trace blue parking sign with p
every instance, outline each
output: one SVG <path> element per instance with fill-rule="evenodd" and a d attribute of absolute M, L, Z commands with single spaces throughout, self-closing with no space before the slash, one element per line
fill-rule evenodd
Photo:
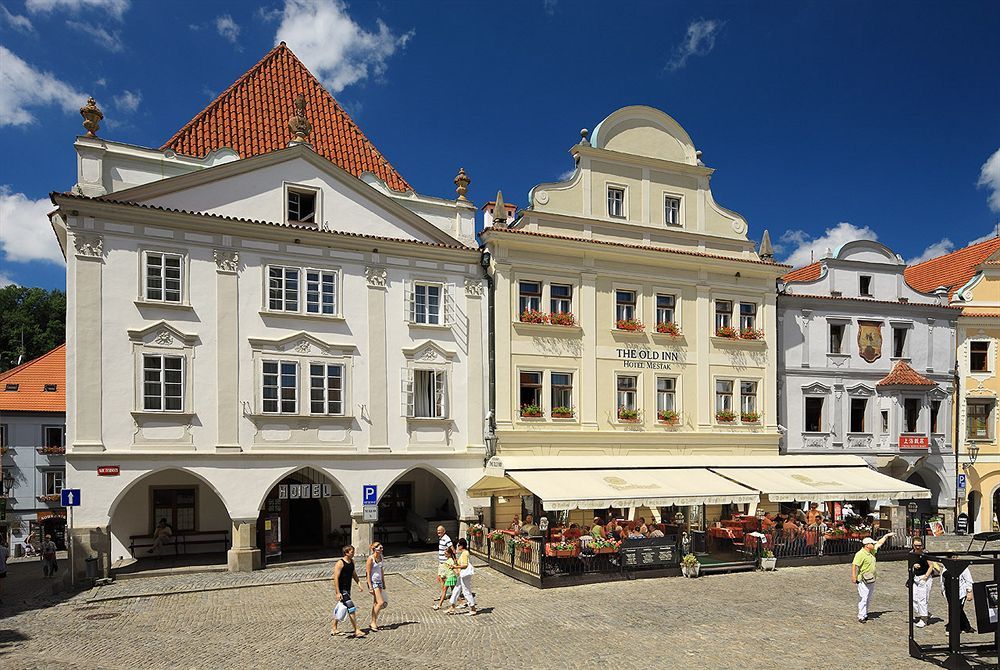
<path fill-rule="evenodd" d="M 966 474 L 960 473 L 958 476 L 958 490 L 965 490 L 967 486 L 967 481 Z"/>
<path fill-rule="evenodd" d="M 373 505 L 377 504 L 377 485 L 363 485 L 363 505 Z"/>

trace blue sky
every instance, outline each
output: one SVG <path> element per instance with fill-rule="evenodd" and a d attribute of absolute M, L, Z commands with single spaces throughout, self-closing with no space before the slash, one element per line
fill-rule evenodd
<path fill-rule="evenodd" d="M 908 260 L 935 255 L 991 234 L 1000 219 L 1000 2 L 572 2 L 565 0 L 489 2 L 338 2 L 334 0 L 274 0 L 270 3 L 112 0 L 0 0 L 0 209 L 0 283 L 63 288 L 64 267 L 45 218 L 48 191 L 70 188 L 75 180 L 74 136 L 82 132 L 77 108 L 93 93 L 106 114 L 102 137 L 157 147 L 282 38 L 329 88 L 399 171 L 422 193 L 454 197 L 452 179 L 460 165 L 472 176 L 471 199 L 485 203 L 502 187 L 506 200 L 524 206 L 530 186 L 557 178 L 573 166 L 567 149 L 606 115 L 625 104 L 649 104 L 665 110 L 685 127 L 716 171 L 712 188 L 718 202 L 745 215 L 755 239 L 768 227 L 782 257 L 798 262 L 856 236 L 877 237 Z"/>

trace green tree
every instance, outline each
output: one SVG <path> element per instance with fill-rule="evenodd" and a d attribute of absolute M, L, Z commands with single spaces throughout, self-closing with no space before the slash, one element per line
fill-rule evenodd
<path fill-rule="evenodd" d="M 16 366 L 22 353 L 24 362 L 37 358 L 66 341 L 66 297 L 64 291 L 9 285 L 0 289 L 0 373 Z"/>

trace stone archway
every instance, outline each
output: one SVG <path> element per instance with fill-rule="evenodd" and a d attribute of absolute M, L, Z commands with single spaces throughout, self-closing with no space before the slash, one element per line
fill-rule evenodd
<path fill-rule="evenodd" d="M 351 541 L 351 508 L 345 493 L 339 484 L 324 471 L 308 466 L 287 473 L 270 488 L 260 506 L 256 529 L 256 546 L 262 550 L 265 562 L 272 562 L 294 556 L 315 555 L 319 556 L 340 555 L 340 548 Z"/>
<path fill-rule="evenodd" d="M 435 543 L 437 539 L 435 528 L 441 524 L 453 539 L 458 536 L 460 512 L 460 504 L 453 482 L 445 475 L 435 469 L 423 465 L 413 467 L 399 474 L 382 493 L 379 498 L 379 521 L 374 527 L 375 539 L 386 544 L 421 546 Z"/>

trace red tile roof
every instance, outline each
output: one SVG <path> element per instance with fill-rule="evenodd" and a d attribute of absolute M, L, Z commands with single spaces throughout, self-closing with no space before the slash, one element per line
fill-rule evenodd
<path fill-rule="evenodd" d="M 814 262 L 809 265 L 795 269 L 785 274 L 781 279 L 787 282 L 794 281 L 814 281 L 820 277 L 821 270 L 821 266 L 820 262 Z"/>
<path fill-rule="evenodd" d="M 343 108 L 282 41 L 161 147 L 188 156 L 203 157 L 212 151 L 225 147 L 233 149 L 243 158 L 270 152 L 287 147 L 292 136 L 288 128 L 288 120 L 293 114 L 293 99 L 301 93 L 307 101 L 305 116 L 313 126 L 308 139 L 317 153 L 358 177 L 365 171 L 374 173 L 395 191 L 413 190 L 407 182 L 368 139 Z"/>
<path fill-rule="evenodd" d="M 888 375 L 876 383 L 876 387 L 891 386 L 936 386 L 935 382 L 918 373 L 908 364 L 904 361 L 900 360 L 894 366 Z"/>
<path fill-rule="evenodd" d="M 995 252 L 1000 249 L 1000 236 L 986 240 L 907 268 L 904 272 L 904 277 L 908 284 L 919 291 L 927 293 L 940 286 L 949 287 L 949 296 L 966 284 L 975 274 L 976 268 Z"/>
<path fill-rule="evenodd" d="M 0 374 L 0 411 L 59 412 L 66 412 L 66 368 L 65 343 L 40 357 Z M 46 392 L 43 387 L 48 384 L 56 384 L 56 390 Z M 10 384 L 17 384 L 17 391 L 3 390 Z"/>

